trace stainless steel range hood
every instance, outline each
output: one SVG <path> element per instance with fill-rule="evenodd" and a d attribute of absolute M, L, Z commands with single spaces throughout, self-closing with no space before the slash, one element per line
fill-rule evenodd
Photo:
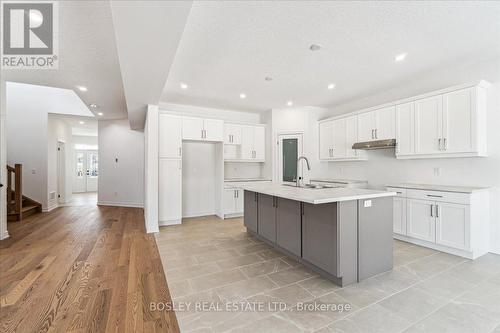
<path fill-rule="evenodd" d="M 352 149 L 368 150 L 385 149 L 391 148 L 395 148 L 396 144 L 396 140 L 394 139 L 386 139 L 384 140 L 380 140 L 364 142 L 360 142 L 353 144 Z"/>

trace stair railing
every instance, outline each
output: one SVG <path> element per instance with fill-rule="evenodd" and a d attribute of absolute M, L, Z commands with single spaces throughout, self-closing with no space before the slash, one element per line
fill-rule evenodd
<path fill-rule="evenodd" d="M 14 211 L 17 215 L 19 220 L 23 219 L 22 218 L 22 165 L 16 163 L 14 167 L 7 165 L 7 198 L 8 212 Z M 14 188 L 12 180 L 14 176 Z"/>

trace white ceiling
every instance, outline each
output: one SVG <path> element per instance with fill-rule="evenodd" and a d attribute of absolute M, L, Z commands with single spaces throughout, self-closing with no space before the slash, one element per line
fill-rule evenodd
<path fill-rule="evenodd" d="M 333 106 L 407 82 L 415 76 L 468 62 L 500 57 L 500 2 L 423 2 L 419 2 L 283 1 L 229 1 L 213 2 L 196 1 L 193 5 L 177 53 L 161 98 L 162 102 L 188 104 L 258 112 L 286 106 L 287 100 L 293 100 L 294 105 Z M 409 53 L 405 61 L 395 64 L 394 56 L 403 52 Z M 321 51 L 311 52 L 308 47 L 313 43 L 322 45 Z M 180 82 L 186 82 L 190 87 L 183 91 L 179 86 Z M 336 83 L 336 89 L 327 90 L 328 83 Z M 264 80 L 265 76 L 274 77 L 270 83 Z M 238 97 L 242 92 L 248 96 L 245 100 Z"/>
<path fill-rule="evenodd" d="M 122 1 L 112 0 L 111 6 L 120 64 L 128 112 L 129 121 L 132 129 L 144 129 L 144 124 L 147 104 L 158 104 L 164 86 L 188 17 L 193 1 Z"/>
<path fill-rule="evenodd" d="M 99 109 L 94 111 L 103 113 L 102 119 L 127 118 L 127 113 L 117 52 L 109 1 L 59 1 L 59 70 L 2 70 L 2 80 L 27 83 L 74 90 L 87 106 L 92 103 L 99 104 Z M 76 89 L 77 84 L 88 88 L 88 92 L 82 92 Z"/>

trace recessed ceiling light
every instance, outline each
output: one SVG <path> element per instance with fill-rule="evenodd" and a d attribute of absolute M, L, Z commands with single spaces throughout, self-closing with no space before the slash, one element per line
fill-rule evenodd
<path fill-rule="evenodd" d="M 83 121 L 79 121 L 79 125 L 80 124 L 82 125 L 86 123 Z"/>
<path fill-rule="evenodd" d="M 242 93 L 238 96 L 242 99 L 245 99 L 246 98 L 246 94 Z"/>
<path fill-rule="evenodd" d="M 315 44 L 313 44 L 308 48 L 312 51 L 317 51 L 321 49 L 322 48 L 321 45 Z"/>
<path fill-rule="evenodd" d="M 267 76 L 269 77 L 265 77 L 265 81 L 272 81 L 273 79 L 274 78 Z"/>
<path fill-rule="evenodd" d="M 288 101 L 287 104 L 288 106 L 292 106 L 293 105 L 293 101 Z"/>
<path fill-rule="evenodd" d="M 395 56 L 395 61 L 398 62 L 402 61 L 406 58 L 407 54 L 408 53 L 402 53 L 400 54 Z"/>
<path fill-rule="evenodd" d="M 77 88 L 78 89 L 83 92 L 86 92 L 88 89 L 86 87 L 82 86 L 76 86 Z"/>
<path fill-rule="evenodd" d="M 185 83 L 180 83 L 181 90 L 182 89 L 187 89 L 188 87 L 189 86 Z"/>
<path fill-rule="evenodd" d="M 94 103 L 93 103 L 88 106 L 91 108 L 98 108 L 98 105 Z"/>
<path fill-rule="evenodd" d="M 330 90 L 334 89 L 335 88 L 335 84 L 332 83 L 330 84 L 326 87 Z"/>
<path fill-rule="evenodd" d="M 98 112 L 98 116 L 103 116 L 103 113 L 102 112 Z"/>

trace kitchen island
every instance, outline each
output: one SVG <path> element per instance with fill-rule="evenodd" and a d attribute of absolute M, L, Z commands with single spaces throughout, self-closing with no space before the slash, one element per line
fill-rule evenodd
<path fill-rule="evenodd" d="M 358 282 L 371 276 L 393 269 L 393 238 L 392 221 L 394 192 L 349 188 L 309 188 L 290 186 L 279 183 L 263 183 L 244 185 L 244 223 L 249 233 L 342 286 Z"/>

